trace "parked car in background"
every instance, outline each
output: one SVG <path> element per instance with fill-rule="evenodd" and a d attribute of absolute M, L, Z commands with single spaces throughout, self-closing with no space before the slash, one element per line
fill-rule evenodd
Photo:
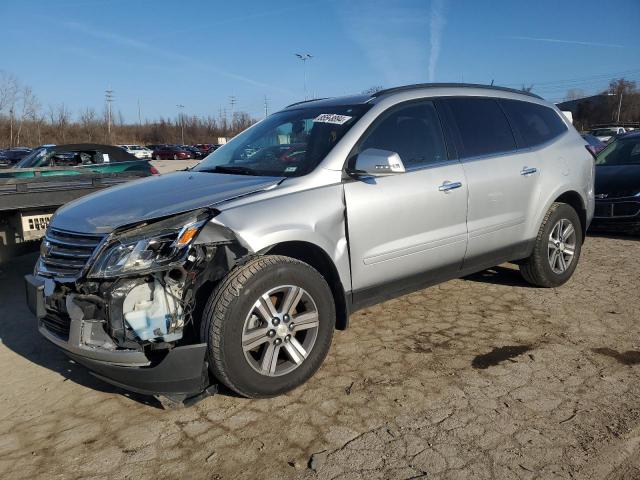
<path fill-rule="evenodd" d="M 10 168 L 31 152 L 31 149 L 18 147 L 14 148 L 5 150 L 0 150 L 0 168 Z"/>
<path fill-rule="evenodd" d="M 601 141 L 596 137 L 590 134 L 582 134 L 582 138 L 588 142 L 587 149 L 595 155 L 602 151 L 607 145 Z"/>
<path fill-rule="evenodd" d="M 183 149 L 191 153 L 193 158 L 199 160 L 205 157 L 208 154 L 193 146 L 190 146 L 186 145 L 181 147 L 183 148 Z"/>
<path fill-rule="evenodd" d="M 557 108 L 535 95 L 498 87 L 426 84 L 383 90 L 370 95 L 309 101 L 289 106 L 242 132 L 193 168 L 98 194 L 62 207 L 51 221 L 34 274 L 26 277 L 27 297 L 42 335 L 103 379 L 139 392 L 168 396 L 177 402 L 203 393 L 212 379 L 247 397 L 268 397 L 285 393 L 309 379 L 321 365 L 330 348 L 334 330 L 347 328 L 349 313 L 381 301 L 509 261 L 517 263 L 525 280 L 538 287 L 558 287 L 570 279 L 577 265 L 585 232 L 593 213 L 593 161 L 582 138 Z M 68 260 L 70 242 L 82 244 L 82 260 Z"/>
<path fill-rule="evenodd" d="M 592 230 L 616 230 L 640 233 L 640 132 L 630 132 L 609 143 L 596 157 L 595 192 L 595 211 Z"/>
<path fill-rule="evenodd" d="M 11 243 L 19 243 L 37 239 L 43 235 L 47 225 L 54 212 L 59 206 L 92 192 L 159 173 L 147 160 L 140 160 L 116 146 L 95 144 L 70 144 L 56 146 L 49 145 L 36 148 L 16 165 L 9 168 L 0 170 L 0 238 L 11 239 Z M 7 251 L 0 249 L 0 261 Z"/>
<path fill-rule="evenodd" d="M 193 146 L 202 152 L 202 153 L 206 155 L 210 153 L 212 150 L 214 146 L 213 144 L 196 144 Z"/>
<path fill-rule="evenodd" d="M 139 159 L 120 148 L 112 145 L 92 144 L 68 144 L 66 145 L 49 145 L 36 148 L 27 155 L 11 169 L 0 171 L 0 178 L 15 178 L 72 175 L 88 172 L 109 174 L 130 171 L 140 172 L 147 175 L 159 174 L 157 170 L 146 160 Z"/>
<path fill-rule="evenodd" d="M 146 147 L 134 144 L 126 144 L 124 145 L 117 145 L 122 148 L 129 153 L 140 159 L 152 159 L 152 150 Z"/>
<path fill-rule="evenodd" d="M 160 160 L 172 159 L 176 160 L 183 159 L 189 159 L 193 158 L 193 154 L 189 151 L 184 149 L 183 147 L 172 145 L 164 145 L 166 146 L 161 146 L 155 149 L 152 154 L 153 159 Z"/>
<path fill-rule="evenodd" d="M 589 134 L 595 136 L 597 139 L 606 144 L 613 136 L 620 134 L 624 134 L 626 131 L 624 127 L 606 127 L 602 128 L 597 128 L 590 131 Z"/>
<path fill-rule="evenodd" d="M 163 147 L 165 147 L 169 145 L 167 144 L 147 144 L 149 145 L 145 145 L 145 147 L 152 151 L 152 156 L 154 151 Z"/>

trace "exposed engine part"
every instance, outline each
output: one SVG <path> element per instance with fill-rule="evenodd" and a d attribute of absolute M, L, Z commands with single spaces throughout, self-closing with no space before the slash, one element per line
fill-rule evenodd
<path fill-rule="evenodd" d="M 184 310 L 182 304 L 182 287 L 181 283 L 172 279 L 167 275 L 162 279 L 155 276 L 152 282 L 144 283 L 134 287 L 125 297 L 122 308 L 122 312 L 126 322 L 140 340 L 172 342 L 182 338 L 184 323 Z"/>

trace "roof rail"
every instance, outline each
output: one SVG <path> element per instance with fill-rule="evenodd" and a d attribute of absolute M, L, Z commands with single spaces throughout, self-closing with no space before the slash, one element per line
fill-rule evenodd
<path fill-rule="evenodd" d="M 449 88 L 453 87 L 474 88 L 479 88 L 495 90 L 521 94 L 540 99 L 543 99 L 538 95 L 533 93 L 501 86 L 477 84 L 459 83 L 424 83 L 420 84 L 416 84 L 394 87 L 375 92 L 370 96 L 377 97 L 387 94 L 413 90 L 423 88 Z"/>
<path fill-rule="evenodd" d="M 325 100 L 329 98 L 330 97 L 322 97 L 324 98 L 319 98 L 309 99 L 297 102 L 291 104 L 286 106 L 285 108 L 288 108 L 293 106 L 302 104 L 315 101 L 321 100 Z"/>

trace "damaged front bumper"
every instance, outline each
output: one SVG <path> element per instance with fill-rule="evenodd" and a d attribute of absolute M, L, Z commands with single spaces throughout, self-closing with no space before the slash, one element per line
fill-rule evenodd
<path fill-rule="evenodd" d="M 202 343 L 174 347 L 148 356 L 142 349 L 138 350 L 118 347 L 106 333 L 101 320 L 85 319 L 81 308 L 74 306 L 74 297 L 71 293 L 67 299 L 68 325 L 57 326 L 47 319 L 48 314 L 45 293 L 45 279 L 32 275 L 26 275 L 25 280 L 27 301 L 30 309 L 38 318 L 38 327 L 41 334 L 48 340 L 63 350 L 70 358 L 86 367 L 97 377 L 109 383 L 137 393 L 166 396 L 173 400 L 180 401 L 202 394 L 209 385 L 208 367 L 205 357 L 207 345 Z"/>

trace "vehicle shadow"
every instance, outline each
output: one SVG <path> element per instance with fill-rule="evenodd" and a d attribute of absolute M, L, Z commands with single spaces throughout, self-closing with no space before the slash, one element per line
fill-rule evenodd
<path fill-rule="evenodd" d="M 640 241 L 640 233 L 634 234 L 635 233 L 618 232 L 596 231 L 592 231 L 588 230 L 587 233 L 587 240 L 589 237 L 600 238 L 605 238 L 619 240 L 631 240 Z"/>
<path fill-rule="evenodd" d="M 30 254 L 15 258 L 6 263 L 0 264 L 0 342 L 11 350 L 29 361 L 53 371 L 78 384 L 98 391 L 122 395 L 135 401 L 156 408 L 162 408 L 161 403 L 153 397 L 132 393 L 104 382 L 93 376 L 83 367 L 78 365 L 67 357 L 56 347 L 45 340 L 38 332 L 36 320 L 26 305 L 23 281 L 23 275 L 31 273 L 38 254 Z M 6 375 L 11 375 L 12 370 L 10 366 L 5 365 Z"/>
<path fill-rule="evenodd" d="M 505 266 L 503 265 L 490 268 L 480 272 L 462 278 L 465 280 L 483 283 L 487 283 L 499 285 L 520 287 L 525 288 L 534 288 L 523 279 L 517 267 L 511 266 Z"/>

